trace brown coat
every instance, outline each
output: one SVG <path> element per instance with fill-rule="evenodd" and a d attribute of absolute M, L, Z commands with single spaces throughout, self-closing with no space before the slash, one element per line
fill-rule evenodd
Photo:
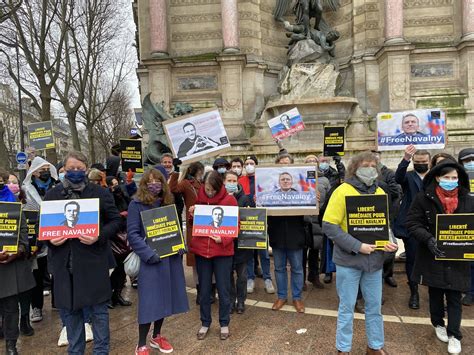
<path fill-rule="evenodd" d="M 176 193 L 181 193 L 183 196 L 186 209 L 186 222 L 190 219 L 189 211 L 190 207 L 194 206 L 197 198 L 197 194 L 202 183 L 194 179 L 184 179 L 178 183 L 179 173 L 174 172 L 176 173 L 172 173 L 169 181 L 169 185 L 171 192 Z M 195 255 L 188 250 L 186 257 L 186 262 L 187 266 L 195 266 Z M 186 227 L 186 243 L 189 247 L 192 237 L 192 228 Z"/>

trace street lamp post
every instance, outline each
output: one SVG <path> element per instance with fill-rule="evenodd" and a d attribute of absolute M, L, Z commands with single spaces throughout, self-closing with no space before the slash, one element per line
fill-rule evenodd
<path fill-rule="evenodd" d="M 23 120 L 22 99 L 21 101 L 20 75 L 19 52 L 19 44 L 17 40 L 16 49 L 16 55 L 17 73 L 18 85 L 17 83 L 18 104 L 19 102 L 18 110 L 19 114 L 20 146 L 20 151 L 23 152 L 25 151 L 24 130 Z M 23 182 L 24 177 L 25 179 L 26 172 L 25 170 L 20 170 L 20 178 Z"/>

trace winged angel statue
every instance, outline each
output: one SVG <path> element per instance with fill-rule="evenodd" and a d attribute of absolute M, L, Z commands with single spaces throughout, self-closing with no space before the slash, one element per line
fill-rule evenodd
<path fill-rule="evenodd" d="M 323 17 L 323 12 L 326 8 L 332 11 L 337 11 L 340 7 L 340 0 L 297 0 L 293 7 L 293 12 L 296 17 L 296 24 L 291 24 L 283 19 L 294 0 L 276 0 L 276 4 L 273 15 L 276 20 L 283 23 L 288 32 L 287 36 L 291 38 L 290 44 L 290 50 L 299 40 L 312 39 L 315 43 L 319 45 L 333 56 L 334 43 L 340 36 L 338 32 L 329 26 Z M 315 23 L 313 29 L 311 26 L 311 19 L 315 18 Z"/>

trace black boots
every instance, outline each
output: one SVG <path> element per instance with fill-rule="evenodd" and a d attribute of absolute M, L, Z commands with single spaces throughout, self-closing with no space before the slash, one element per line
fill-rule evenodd
<path fill-rule="evenodd" d="M 418 309 L 420 308 L 419 301 L 418 284 L 410 282 L 409 284 L 410 290 L 411 295 L 410 296 L 408 305 L 410 309 Z"/>
<path fill-rule="evenodd" d="M 20 321 L 20 333 L 25 336 L 30 336 L 34 335 L 34 330 L 31 326 L 30 321 L 28 313 L 27 315 L 22 315 Z"/>
<path fill-rule="evenodd" d="M 9 355 L 18 355 L 18 352 L 16 346 L 17 341 L 15 340 L 6 340 L 6 354 Z"/>
<path fill-rule="evenodd" d="M 119 290 L 114 290 L 113 295 L 112 293 L 111 303 L 113 307 L 118 306 L 116 305 L 125 306 L 131 306 L 132 304 L 133 303 L 129 301 L 124 299 L 121 294 L 122 290 L 121 289 Z"/>

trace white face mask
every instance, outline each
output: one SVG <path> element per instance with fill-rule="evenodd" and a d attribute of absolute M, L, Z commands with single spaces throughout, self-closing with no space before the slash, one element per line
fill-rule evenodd
<path fill-rule="evenodd" d="M 255 171 L 255 166 L 253 165 L 246 165 L 245 168 L 247 173 L 249 174 L 253 174 Z"/>
<path fill-rule="evenodd" d="M 233 171 L 238 175 L 240 176 L 242 172 L 242 169 L 240 168 L 233 168 L 232 171 Z"/>

